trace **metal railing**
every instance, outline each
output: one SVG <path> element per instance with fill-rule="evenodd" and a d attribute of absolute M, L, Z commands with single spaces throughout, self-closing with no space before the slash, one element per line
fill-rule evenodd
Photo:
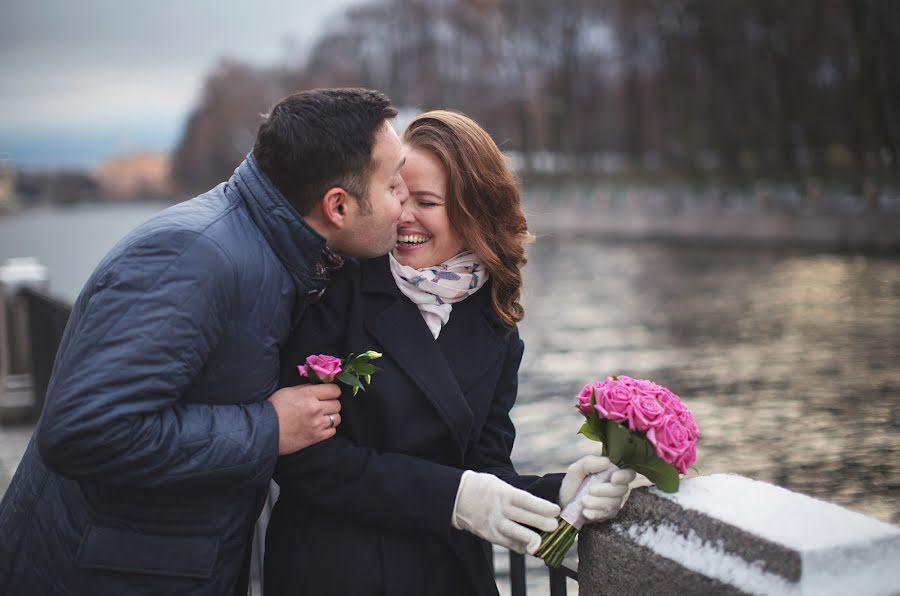
<path fill-rule="evenodd" d="M 250 577 L 250 584 L 248 588 L 248 596 L 264 596 L 263 568 L 264 564 L 264 550 L 266 529 L 278 492 L 278 486 L 272 482 L 261 514 L 255 526 Z M 526 569 L 526 556 L 512 551 L 508 551 L 509 563 L 510 596 L 527 596 Z M 567 596 L 567 579 L 570 578 L 577 582 L 579 577 L 576 571 L 563 565 L 556 569 L 548 567 L 550 596 Z M 493 569 L 493 558 L 491 564 Z"/>
<path fill-rule="evenodd" d="M 525 556 L 509 550 L 510 570 L 511 596 L 526 596 L 526 571 Z M 562 564 L 558 569 L 547 567 L 549 574 L 549 580 L 550 596 L 567 596 L 567 577 L 578 582 L 578 575 L 576 571 Z"/>
<path fill-rule="evenodd" d="M 27 306 L 28 329 L 30 344 L 31 372 L 33 387 L 35 418 L 39 415 L 42 409 L 57 352 L 71 312 L 71 306 L 38 290 L 23 287 L 21 294 Z"/>

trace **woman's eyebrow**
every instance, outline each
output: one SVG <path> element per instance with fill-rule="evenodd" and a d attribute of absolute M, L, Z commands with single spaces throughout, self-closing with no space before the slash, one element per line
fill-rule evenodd
<path fill-rule="evenodd" d="M 428 195 L 436 198 L 442 201 L 445 199 L 442 196 L 434 192 L 427 190 L 417 190 L 415 191 L 410 191 L 409 195 L 416 195 L 414 196 L 424 195 Z"/>

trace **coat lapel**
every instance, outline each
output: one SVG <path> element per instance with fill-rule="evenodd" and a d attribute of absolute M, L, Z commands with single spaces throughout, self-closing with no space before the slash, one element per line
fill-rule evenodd
<path fill-rule="evenodd" d="M 454 306 L 450 319 L 443 329 L 437 341 L 464 394 L 468 393 L 470 389 L 487 371 L 490 367 L 495 366 L 503 350 L 506 331 L 494 313 L 490 301 L 490 288 L 485 286 L 479 292 Z"/>
<path fill-rule="evenodd" d="M 465 453 L 473 421 L 473 414 L 447 359 L 428 329 L 416 306 L 401 294 L 394 281 L 386 257 L 363 263 L 362 294 L 384 293 L 386 300 L 379 300 L 372 296 L 366 297 L 366 328 L 398 365 L 424 393 L 448 428 L 453 436 L 461 462 Z"/>

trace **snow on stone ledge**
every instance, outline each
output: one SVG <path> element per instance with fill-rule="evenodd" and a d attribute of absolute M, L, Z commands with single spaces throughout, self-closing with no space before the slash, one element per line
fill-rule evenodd
<path fill-rule="evenodd" d="M 737 564 L 733 557 L 722 553 L 719 557 L 722 569 L 730 568 L 729 576 L 744 575 L 743 580 L 726 582 L 750 592 L 804 594 L 900 594 L 900 528 L 829 503 L 770 484 L 731 474 L 715 474 L 683 480 L 678 493 L 668 494 L 654 488 L 650 490 L 653 494 L 676 503 L 682 508 L 695 511 L 787 548 L 800 554 L 802 570 L 799 584 L 790 585 L 762 572 L 758 566 Z M 639 530 L 633 527 L 629 533 L 646 547 L 677 551 L 691 559 L 705 551 L 706 564 L 689 564 L 716 577 L 712 552 L 714 545 L 698 544 L 696 535 L 686 537 L 658 525 L 641 540 Z M 648 544 L 651 534 L 656 545 Z"/>
<path fill-rule="evenodd" d="M 694 510 L 738 527 L 771 541 L 799 551 L 827 549 L 890 538 L 900 539 L 900 528 L 832 504 L 767 483 L 732 474 L 714 474 L 684 479 L 677 493 L 669 494 L 653 488 L 652 492 L 661 497 L 674 501 L 684 508 Z"/>

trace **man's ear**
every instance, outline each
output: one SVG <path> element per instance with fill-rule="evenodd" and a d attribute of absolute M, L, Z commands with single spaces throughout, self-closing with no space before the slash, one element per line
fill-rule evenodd
<path fill-rule="evenodd" d="M 348 193 L 341 187 L 333 187 L 324 194 L 321 202 L 323 215 L 327 222 L 338 229 L 343 229 L 349 221 L 352 200 Z"/>

